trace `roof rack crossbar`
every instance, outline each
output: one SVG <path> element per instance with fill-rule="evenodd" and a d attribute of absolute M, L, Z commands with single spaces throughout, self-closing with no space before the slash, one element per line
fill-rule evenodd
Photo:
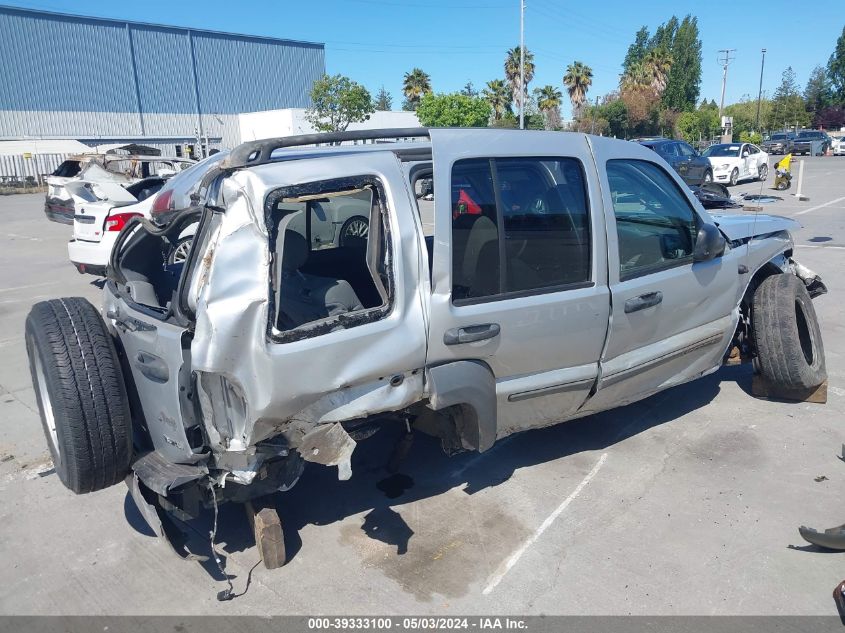
<path fill-rule="evenodd" d="M 234 169 L 254 166 L 270 162 L 273 151 L 284 148 L 333 143 L 384 139 L 419 138 L 430 136 L 428 128 L 419 127 L 415 128 L 395 128 L 360 130 L 338 132 L 320 133 L 265 139 L 245 142 L 235 147 L 221 165 L 222 169 Z"/>

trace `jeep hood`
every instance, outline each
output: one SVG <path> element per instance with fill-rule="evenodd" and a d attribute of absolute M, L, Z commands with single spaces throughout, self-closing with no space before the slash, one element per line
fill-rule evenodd
<path fill-rule="evenodd" d="M 766 235 L 783 231 L 791 231 L 801 227 L 800 223 L 792 219 L 778 216 L 761 214 L 721 214 L 710 212 L 711 218 L 728 240 L 733 241 Z"/>

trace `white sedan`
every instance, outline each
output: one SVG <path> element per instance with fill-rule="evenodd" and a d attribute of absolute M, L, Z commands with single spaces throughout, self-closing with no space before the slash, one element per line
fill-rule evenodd
<path fill-rule="evenodd" d="M 841 156 L 845 155 L 845 138 L 834 139 L 831 147 L 833 155 L 836 156 Z"/>
<path fill-rule="evenodd" d="M 765 181 L 768 175 L 768 154 L 755 145 L 748 143 L 713 144 L 701 154 L 711 162 L 714 181 L 734 185 L 743 180 L 756 179 Z"/>

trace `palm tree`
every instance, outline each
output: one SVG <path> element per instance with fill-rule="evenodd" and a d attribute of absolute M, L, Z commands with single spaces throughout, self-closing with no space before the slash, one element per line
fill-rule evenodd
<path fill-rule="evenodd" d="M 622 76 L 620 82 L 620 87 L 623 91 L 648 87 L 652 86 L 652 77 L 649 72 L 644 63 L 638 62 L 631 65 L 627 73 Z"/>
<path fill-rule="evenodd" d="M 590 67 L 579 61 L 575 61 L 567 67 L 566 72 L 563 78 L 563 83 L 566 87 L 572 104 L 573 118 L 577 118 L 586 100 L 586 94 L 592 83 L 593 74 Z"/>
<path fill-rule="evenodd" d="M 559 108 L 562 98 L 562 93 L 558 89 L 551 85 L 546 85 L 536 91 L 538 107 L 544 116 L 547 129 L 557 129 L 560 125 L 560 115 Z"/>
<path fill-rule="evenodd" d="M 512 97 L 510 89 L 504 81 L 500 79 L 496 79 L 487 82 L 486 86 L 481 93 L 491 106 L 494 120 L 501 120 L 504 115 L 511 112 L 511 103 Z"/>
<path fill-rule="evenodd" d="M 533 78 L 535 70 L 535 66 L 533 62 L 534 55 L 526 48 L 524 54 L 524 85 L 521 85 L 520 68 L 520 58 L 521 48 L 518 46 L 507 51 L 504 67 L 505 76 L 512 93 L 512 99 L 518 110 L 522 102 L 524 97 L 527 93 L 527 87 Z"/>
<path fill-rule="evenodd" d="M 416 110 L 422 95 L 432 92 L 430 76 L 421 69 L 416 67 L 404 75 L 403 92 L 406 99 L 406 109 Z"/>
<path fill-rule="evenodd" d="M 650 83 L 656 94 L 659 95 L 665 90 L 667 83 L 668 75 L 673 63 L 673 59 L 670 53 L 664 48 L 659 48 L 648 52 L 644 58 L 642 63 L 645 73 L 650 78 Z"/>

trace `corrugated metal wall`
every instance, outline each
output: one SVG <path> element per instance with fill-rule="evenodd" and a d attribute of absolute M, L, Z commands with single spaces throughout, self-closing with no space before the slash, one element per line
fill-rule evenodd
<path fill-rule="evenodd" d="M 217 135 L 230 125 L 231 116 L 240 112 L 308 106 L 311 83 L 325 72 L 324 45 L 64 15 L 0 6 L 0 137 L 46 136 L 89 137 L 179 136 L 193 134 L 200 124 L 205 134 Z"/>

